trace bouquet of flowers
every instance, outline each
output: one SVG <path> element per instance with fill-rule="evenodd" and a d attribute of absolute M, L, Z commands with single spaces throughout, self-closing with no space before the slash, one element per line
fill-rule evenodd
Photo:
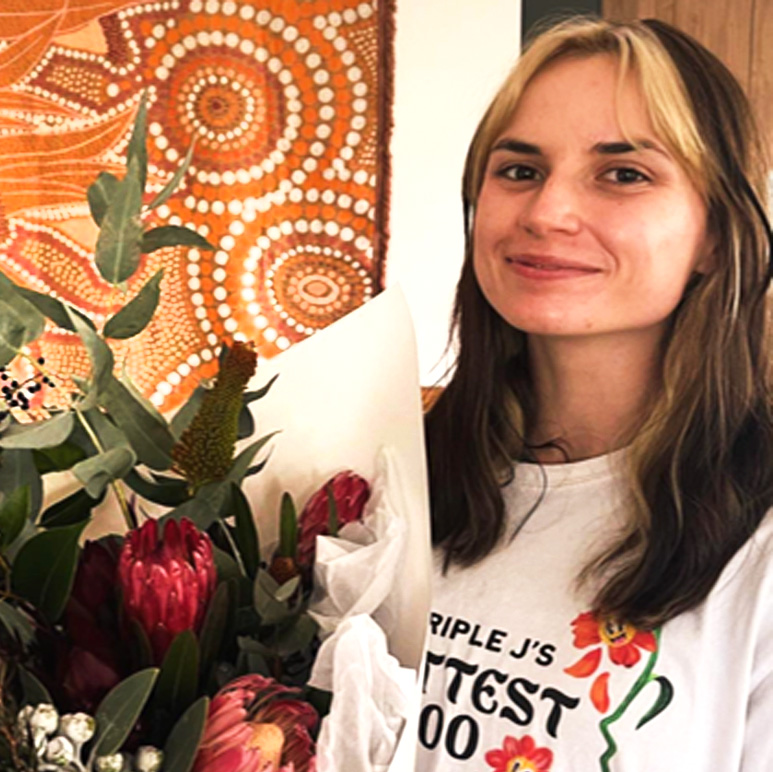
<path fill-rule="evenodd" d="M 383 643 L 361 619 L 373 615 L 394 639 L 401 602 L 385 602 L 410 536 L 390 498 L 396 479 L 394 469 L 374 486 L 352 470 L 324 476 L 301 509 L 286 490 L 260 516 L 260 535 L 251 506 L 250 481 L 260 479 L 277 438 L 273 432 L 255 440 L 255 409 L 272 398 L 276 375 L 250 390 L 257 358 L 249 343 L 222 345 L 219 372 L 213 383 L 200 385 L 171 420 L 160 414 L 117 369 L 108 339 L 128 339 L 145 329 L 158 303 L 162 274 L 155 275 L 98 330 L 87 316 L 53 298 L 16 285 L 0 272 L 0 760 L 0 770 L 112 770 L 126 772 L 303 772 L 318 769 L 314 740 L 340 686 L 344 646 L 365 639 L 375 652 Z M 103 172 L 87 193 L 93 217 L 100 229 L 94 262 L 104 278 L 125 293 L 146 251 L 177 244 L 209 248 L 203 237 L 177 225 L 147 229 L 148 213 L 174 193 L 190 161 L 190 153 L 169 183 L 146 205 L 145 109 L 142 105 L 129 145 L 124 179 Z M 88 378 L 48 372 L 45 361 L 28 352 L 47 321 L 80 336 L 92 366 Z M 383 648 L 381 692 L 393 694 L 387 711 L 393 738 L 401 736 L 411 678 Z M 112 499 L 124 517 L 125 531 L 81 543 L 96 508 Z M 341 763 L 339 713 L 350 701 L 334 699 L 323 733 L 319 768 Z M 43 478 L 67 470 L 80 487 L 57 502 L 45 505 Z M 418 665 L 416 635 L 402 664 Z M 393 743 L 375 753 L 388 761 L 395 751 Z M 371 736 L 362 757 L 373 757 Z"/>

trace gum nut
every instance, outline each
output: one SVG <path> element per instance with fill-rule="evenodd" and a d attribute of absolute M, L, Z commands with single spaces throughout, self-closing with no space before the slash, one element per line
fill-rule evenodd
<path fill-rule="evenodd" d="M 123 755 L 120 753 L 105 756 L 101 756 L 96 759 L 95 765 L 98 772 L 121 772 L 123 765 Z"/>
<path fill-rule="evenodd" d="M 50 735 L 56 731 L 59 723 L 59 717 L 58 713 L 53 705 L 46 703 L 41 703 L 36 706 L 29 720 L 30 727 L 34 734 L 39 733 Z"/>
<path fill-rule="evenodd" d="M 164 755 L 162 751 L 152 746 L 142 746 L 138 748 L 135 757 L 135 766 L 138 772 L 160 772 L 163 763 Z"/>
<path fill-rule="evenodd" d="M 63 715 L 60 720 L 59 731 L 77 745 L 81 745 L 89 741 L 94 735 L 96 727 L 96 722 L 94 718 L 85 713 L 79 712 L 79 713 Z"/>
<path fill-rule="evenodd" d="M 48 742 L 46 749 L 45 756 L 46 760 L 56 766 L 64 767 L 69 765 L 76 757 L 75 749 L 72 743 L 68 738 L 61 736 L 57 736 Z"/>

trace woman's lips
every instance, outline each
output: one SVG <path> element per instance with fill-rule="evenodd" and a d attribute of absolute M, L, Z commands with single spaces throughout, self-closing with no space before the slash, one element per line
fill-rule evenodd
<path fill-rule="evenodd" d="M 584 264 L 547 255 L 524 255 L 505 258 L 506 262 L 516 274 L 525 278 L 541 280 L 554 280 L 587 277 L 599 273 L 600 269 Z"/>

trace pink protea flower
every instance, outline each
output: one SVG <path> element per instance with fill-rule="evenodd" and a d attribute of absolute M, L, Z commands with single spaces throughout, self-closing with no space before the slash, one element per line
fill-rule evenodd
<path fill-rule="evenodd" d="M 269 678 L 254 674 L 238 678 L 221 689 L 211 702 L 203 737 L 191 772 L 314 772 L 313 740 L 310 735 L 318 720 L 317 714 L 310 705 L 292 697 L 298 690 L 283 686 Z"/>
<path fill-rule="evenodd" d="M 299 532 L 297 558 L 298 564 L 303 567 L 308 567 L 313 563 L 316 545 L 316 536 L 328 534 L 329 513 L 328 490 L 330 490 L 336 503 L 339 528 L 361 517 L 366 503 L 370 496 L 370 486 L 365 479 L 351 471 L 344 471 L 334 476 L 310 498 L 299 517 Z"/>
<path fill-rule="evenodd" d="M 171 519 L 166 521 L 162 538 L 158 539 L 158 523 L 152 519 L 127 534 L 119 560 L 118 571 L 119 582 L 123 593 L 123 605 L 127 618 L 136 621 L 148 635 L 156 663 L 160 664 L 169 646 L 176 635 L 187 629 L 200 630 L 209 601 L 216 587 L 217 579 L 211 543 L 208 536 L 197 529 L 189 520 L 182 518 L 179 523 Z"/>

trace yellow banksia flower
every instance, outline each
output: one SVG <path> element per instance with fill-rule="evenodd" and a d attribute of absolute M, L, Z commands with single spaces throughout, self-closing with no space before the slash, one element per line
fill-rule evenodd
<path fill-rule="evenodd" d="M 175 471 L 186 478 L 193 492 L 197 491 L 204 484 L 224 478 L 231 467 L 238 430 L 238 421 L 244 389 L 255 371 L 257 356 L 251 343 L 234 342 L 224 357 L 214 385 L 203 397 L 199 410 L 172 450 Z"/>

